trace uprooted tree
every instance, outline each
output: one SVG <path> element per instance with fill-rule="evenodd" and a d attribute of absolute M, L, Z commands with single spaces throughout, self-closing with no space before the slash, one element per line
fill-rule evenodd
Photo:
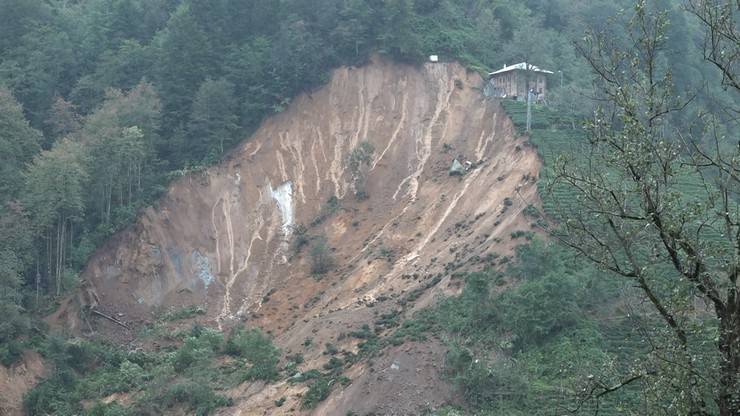
<path fill-rule="evenodd" d="M 740 414 L 740 203 L 740 147 L 733 133 L 737 109 L 699 116 L 693 129 L 675 128 L 678 117 L 689 118 L 684 112 L 690 99 L 680 98 L 661 55 L 666 39 L 667 15 L 649 10 L 643 0 L 637 5 L 630 20 L 626 46 L 604 32 L 592 32 L 578 48 L 595 72 L 597 86 L 605 104 L 588 124 L 589 139 L 579 156 L 560 157 L 552 185 L 569 188 L 577 197 L 577 203 L 562 211 L 562 223 L 553 235 L 611 274 L 630 280 L 645 301 L 647 313 L 656 317 L 648 356 L 617 384 L 596 383 L 587 391 L 594 399 L 633 382 L 644 382 L 642 391 L 652 390 L 662 403 L 671 403 L 672 414 L 731 416 Z M 704 56 L 722 71 L 726 95 L 736 95 L 739 89 L 735 64 L 740 45 L 731 35 L 718 40 L 728 27 L 736 27 L 737 6 L 730 2 L 706 0 L 688 4 L 707 26 L 708 41 Z"/>

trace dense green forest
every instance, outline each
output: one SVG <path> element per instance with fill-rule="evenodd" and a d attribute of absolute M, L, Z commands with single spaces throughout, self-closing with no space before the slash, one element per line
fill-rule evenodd
<path fill-rule="evenodd" d="M 217 162 L 259 125 L 265 116 L 282 111 L 296 95 L 320 86 L 337 65 L 363 65 L 374 52 L 415 65 L 432 53 L 482 72 L 521 60 L 558 71 L 553 82 L 552 112 L 536 125 L 533 140 L 585 134 L 579 125 L 608 94 L 592 85 L 593 68 L 578 50 L 587 31 L 607 27 L 614 46 L 635 42 L 626 28 L 634 0 L 275 0 L 50 0 L 46 1 L 0 0 L 0 309 L 0 363 L 12 364 L 29 344 L 38 345 L 45 331 L 38 318 L 48 314 L 63 295 L 76 288 L 79 274 L 89 255 L 116 231 L 132 223 L 139 210 L 156 202 L 171 179 Z M 534 260 L 528 271 L 516 263 L 509 274 L 526 282 L 493 305 L 487 291 L 498 275 L 471 275 L 465 293 L 401 328 L 402 333 L 436 331 L 451 334 L 450 377 L 460 385 L 474 409 L 530 414 L 534 398 L 552 395 L 554 382 L 575 383 L 586 368 L 559 368 L 553 359 L 570 362 L 577 352 L 612 365 L 601 372 L 618 384 L 619 367 L 640 367 L 615 346 L 615 338 L 628 330 L 620 324 L 586 318 L 600 301 L 619 299 L 617 285 L 598 281 L 603 269 L 567 266 L 564 260 L 548 263 L 547 257 L 570 259 L 565 249 L 537 245 L 519 253 Z M 711 139 L 705 114 L 714 114 L 723 134 L 732 136 L 737 96 L 727 95 L 727 78 L 703 58 L 706 27 L 678 1 L 649 1 L 650 10 L 665 10 L 666 21 L 661 49 L 655 61 L 661 70 L 669 69 L 677 96 L 692 97 L 681 112 L 664 117 L 673 127 L 701 128 L 700 143 Z M 75 363 L 68 347 L 50 339 L 43 347 L 61 366 L 55 378 L 29 397 L 37 413 L 76 414 L 77 408 L 62 408 L 72 398 L 81 399 L 96 388 L 82 386 L 76 396 L 58 397 L 50 393 L 87 363 Z M 125 357 L 98 346 L 82 346 L 91 362 L 104 359 L 118 371 L 124 361 L 132 379 L 170 359 L 157 356 Z M 471 364 L 471 352 L 503 341 L 514 358 L 505 372 Z M 179 336 L 190 348 L 208 356 L 229 351 L 223 336 L 200 330 Z M 164 401 L 198 395 L 199 378 L 162 393 Z M 614 408 L 643 403 L 629 390 L 611 403 Z M 203 391 L 204 415 L 227 400 Z M 485 395 L 500 385 L 525 396 L 505 399 Z M 543 300 L 538 307 L 547 314 L 538 318 L 523 313 L 533 296 Z M 662 405 L 660 395 L 673 387 L 662 377 L 650 393 Z M 554 215 L 560 208 L 553 199 L 544 201 Z M 157 386 L 171 379 L 162 376 L 148 381 Z M 508 380 L 491 376 L 506 373 L 517 374 Z M 558 394 L 576 389 L 573 385 L 558 389 Z M 659 322 L 645 325 L 662 332 Z M 522 109 L 508 108 L 514 118 Z M 574 339 L 589 341 L 573 346 Z M 59 402 L 43 402 L 45 396 Z"/>

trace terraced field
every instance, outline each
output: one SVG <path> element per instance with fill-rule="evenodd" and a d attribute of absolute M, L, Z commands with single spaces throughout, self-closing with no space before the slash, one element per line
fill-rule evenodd
<path fill-rule="evenodd" d="M 532 110 L 533 119 L 532 128 L 528 135 L 530 144 L 535 146 L 543 161 L 538 186 L 545 213 L 556 221 L 577 210 L 577 193 L 571 188 L 561 185 L 551 185 L 554 173 L 553 164 L 560 155 L 573 155 L 582 154 L 587 145 L 586 131 L 581 124 L 559 114 L 556 109 L 536 104 Z M 630 414 L 628 409 L 634 410 L 640 401 L 640 385 L 635 385 L 621 390 L 620 394 L 608 395 L 598 402 L 591 400 L 581 404 L 574 398 L 578 393 L 559 386 L 542 384 L 537 389 L 537 403 L 532 405 L 531 412 L 538 415 L 553 415 L 568 414 L 591 415 L 596 414 L 610 416 Z M 642 356 L 649 351 L 650 346 L 634 320 L 625 316 L 608 316 L 595 320 L 598 324 L 593 335 L 599 338 L 600 349 L 609 356 L 614 366 L 627 368 L 635 357 Z M 512 120 L 519 134 L 526 135 L 526 103 L 508 100 L 502 102 L 503 107 Z M 688 175 L 685 180 L 679 181 L 680 189 L 687 195 L 699 198 L 703 190 L 702 184 Z"/>
<path fill-rule="evenodd" d="M 553 174 L 553 162 L 561 155 L 577 154 L 584 149 L 585 141 L 585 131 L 570 119 L 563 116 L 553 109 L 540 105 L 534 105 L 532 111 L 533 118 L 532 130 L 529 134 L 529 142 L 536 146 L 539 153 L 545 162 L 538 182 L 539 190 L 543 203 L 543 207 L 548 214 L 556 218 L 561 218 L 562 214 L 575 208 L 576 196 L 569 188 L 562 186 L 549 187 Z M 512 120 L 520 134 L 525 134 L 526 126 L 526 103 L 509 100 L 502 101 L 505 110 Z"/>
<path fill-rule="evenodd" d="M 587 147 L 586 131 L 581 124 L 559 114 L 555 108 L 535 104 L 532 111 L 533 115 L 532 130 L 529 134 L 529 142 L 535 145 L 544 162 L 538 186 L 544 209 L 554 219 L 562 218 L 568 213 L 576 212 L 577 193 L 565 186 L 551 184 L 554 173 L 553 165 L 559 156 L 583 154 Z M 705 201 L 707 197 L 706 186 L 698 175 L 686 172 L 676 178 L 671 190 L 679 193 L 684 204 Z M 525 134 L 526 124 L 526 103 L 506 99 L 501 104 L 513 121 L 519 134 Z M 723 231 L 719 222 L 715 220 L 716 225 L 711 222 L 704 225 L 703 236 L 712 244 L 724 245 L 726 241 L 722 235 Z"/>

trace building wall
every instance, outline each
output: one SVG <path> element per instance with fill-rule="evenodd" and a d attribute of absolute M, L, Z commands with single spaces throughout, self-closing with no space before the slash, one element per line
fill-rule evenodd
<path fill-rule="evenodd" d="M 502 97 L 510 97 L 517 96 L 520 90 L 521 78 L 519 75 L 518 71 L 511 71 L 494 76 L 491 80 L 495 90 L 495 95 Z"/>
<path fill-rule="evenodd" d="M 493 76 L 489 82 L 493 85 L 494 95 L 500 97 L 514 98 L 521 99 L 526 99 L 527 93 L 527 75 L 525 71 L 521 70 L 515 70 Z M 546 82 L 546 74 L 537 73 L 532 76 L 529 82 L 529 87 L 533 89 L 538 96 L 538 99 L 544 99 L 547 87 Z"/>
<path fill-rule="evenodd" d="M 546 95 L 546 78 L 544 74 L 537 74 L 533 88 L 538 94 L 544 96 L 545 93 Z"/>

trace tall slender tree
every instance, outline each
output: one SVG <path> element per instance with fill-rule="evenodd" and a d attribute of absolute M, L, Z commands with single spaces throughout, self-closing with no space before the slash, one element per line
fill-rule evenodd
<path fill-rule="evenodd" d="M 86 170 L 90 173 L 90 188 L 93 192 L 88 195 L 88 206 L 94 208 L 94 215 L 106 226 L 111 226 L 112 214 L 117 208 L 124 208 L 130 211 L 142 197 L 142 185 L 156 160 L 156 148 L 159 143 L 160 101 L 150 84 L 140 83 L 137 87 L 126 93 L 116 90 L 109 90 L 106 100 L 99 109 L 87 117 L 79 136 L 84 148 Z"/>
<path fill-rule="evenodd" d="M 234 143 L 238 126 L 237 103 L 234 94 L 234 85 L 222 78 L 217 80 L 207 79 L 200 87 L 195 97 L 189 123 L 189 154 L 196 158 L 215 160 L 214 156 L 219 156 L 224 153 L 225 146 L 229 146 Z"/>
<path fill-rule="evenodd" d="M 195 90 L 207 76 L 213 74 L 216 61 L 212 55 L 212 51 L 207 34 L 199 25 L 192 13 L 187 3 L 182 3 L 172 15 L 169 20 L 165 29 L 158 34 L 155 40 L 158 51 L 158 61 L 155 69 L 157 89 L 163 101 L 165 112 L 164 124 L 166 128 L 173 129 L 185 123 L 190 112 Z"/>
<path fill-rule="evenodd" d="M 81 221 L 84 215 L 84 195 L 87 176 L 82 160 L 82 150 L 80 145 L 65 138 L 50 150 L 37 155 L 29 166 L 25 176 L 24 204 L 29 208 L 33 227 L 37 229 L 44 246 L 47 263 L 46 273 L 54 278 L 56 296 L 62 293 L 62 277 L 64 273 L 70 248 L 68 242 L 72 240 L 73 226 Z"/>
<path fill-rule="evenodd" d="M 26 163 L 30 162 L 34 155 L 40 151 L 41 133 L 31 127 L 25 118 L 21 107 L 9 90 L 0 88 L 0 205 L 5 205 L 11 198 L 15 198 L 20 188 L 22 181 L 22 172 Z"/>

